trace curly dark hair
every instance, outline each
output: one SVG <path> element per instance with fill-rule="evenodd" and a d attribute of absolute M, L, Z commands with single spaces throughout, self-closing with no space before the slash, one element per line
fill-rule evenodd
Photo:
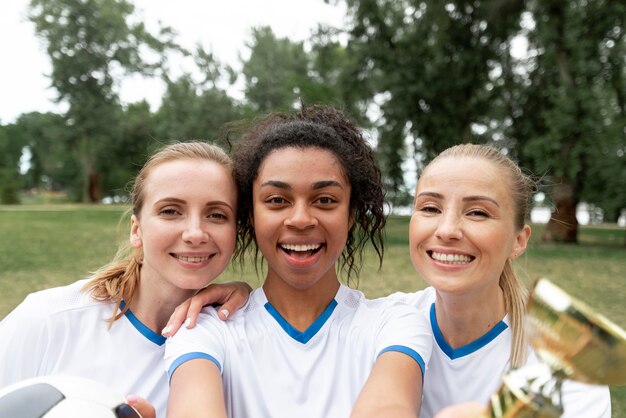
<path fill-rule="evenodd" d="M 363 250 L 368 241 L 371 242 L 379 258 L 379 268 L 381 265 L 384 251 L 383 232 L 386 221 L 384 213 L 384 194 L 380 171 L 376 163 L 373 152 L 360 131 L 342 112 L 330 107 L 316 105 L 304 107 L 296 114 L 273 113 L 257 121 L 243 135 L 236 145 L 233 155 L 234 174 L 239 190 L 239 223 L 241 243 L 234 256 L 243 263 L 244 255 L 256 239 L 252 223 L 253 207 L 253 184 L 257 177 L 260 166 L 270 152 L 286 147 L 305 148 L 313 147 L 329 151 L 336 156 L 351 186 L 350 209 L 354 217 L 354 224 L 348 232 L 347 242 L 341 256 L 340 268 L 346 271 L 348 282 L 353 275 L 358 277 L 363 258 Z M 255 263 L 259 260 L 259 248 L 255 245 L 254 255 Z"/>

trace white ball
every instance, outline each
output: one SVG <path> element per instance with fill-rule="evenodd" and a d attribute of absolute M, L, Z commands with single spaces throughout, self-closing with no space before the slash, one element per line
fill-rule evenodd
<path fill-rule="evenodd" d="M 105 385 L 92 380 L 78 377 L 57 375 L 37 377 L 21 381 L 0 390 L 0 417 L 13 418 L 142 418 L 134 409 L 127 405 L 123 396 Z"/>

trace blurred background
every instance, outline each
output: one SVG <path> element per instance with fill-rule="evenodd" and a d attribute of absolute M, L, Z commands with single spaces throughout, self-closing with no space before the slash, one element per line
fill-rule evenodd
<path fill-rule="evenodd" d="M 233 1 L 229 2 L 142 0 L 19 0 L 7 5 L 2 20 L 4 65 L 1 70 L 0 145 L 0 199 L 5 204 L 26 203 L 44 200 L 102 203 L 124 202 L 126 184 L 153 148 L 173 139 L 224 140 L 226 123 L 279 110 L 290 111 L 304 104 L 323 103 L 340 107 L 367 129 L 384 173 L 392 213 L 407 213 L 419 169 L 438 152 L 459 142 L 493 143 L 541 179 L 532 221 L 547 223 L 543 236 L 545 241 L 577 242 L 579 224 L 611 223 L 626 226 L 626 39 L 624 35 L 625 3 L 617 1 L 555 0 L 428 1 L 382 0 Z"/>

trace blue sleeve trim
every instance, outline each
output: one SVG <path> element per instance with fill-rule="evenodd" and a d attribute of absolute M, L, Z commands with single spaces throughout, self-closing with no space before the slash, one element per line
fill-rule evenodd
<path fill-rule="evenodd" d="M 416 361 L 420 367 L 422 373 L 422 377 L 424 376 L 425 368 L 425 363 L 421 356 L 417 352 L 412 349 L 405 346 L 397 345 L 393 345 L 384 349 L 379 353 L 377 357 L 378 357 L 384 353 L 392 351 L 395 352 L 399 352 L 407 355 Z"/>
<path fill-rule="evenodd" d="M 184 363 L 196 359 L 205 359 L 211 361 L 218 367 L 220 374 L 222 373 L 222 368 L 220 362 L 212 356 L 208 354 L 200 352 L 192 352 L 183 355 L 177 358 L 168 369 L 168 376 L 170 381 L 173 374 L 178 367 Z"/>

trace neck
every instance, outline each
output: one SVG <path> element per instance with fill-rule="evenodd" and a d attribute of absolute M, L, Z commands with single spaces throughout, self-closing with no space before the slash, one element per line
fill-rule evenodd
<path fill-rule="evenodd" d="M 301 289 L 290 286 L 280 279 L 274 280 L 268 276 L 263 286 L 263 290 L 269 302 L 291 326 L 300 331 L 304 331 L 319 317 L 336 295 L 339 288 L 340 284 L 336 277 L 334 280 L 323 280 L 309 288 Z"/>
<path fill-rule="evenodd" d="M 435 305 L 437 322 L 444 338 L 449 345 L 454 349 L 464 346 L 476 340 L 484 335 L 503 319 L 506 314 L 503 292 L 500 287 L 496 286 L 465 294 L 449 294 L 437 292 Z"/>
<path fill-rule="evenodd" d="M 142 274 L 137 289 L 129 307 L 132 312 L 142 323 L 153 331 L 159 334 L 167 324 L 176 307 L 195 294 L 196 290 L 188 290 L 156 285 Z"/>

